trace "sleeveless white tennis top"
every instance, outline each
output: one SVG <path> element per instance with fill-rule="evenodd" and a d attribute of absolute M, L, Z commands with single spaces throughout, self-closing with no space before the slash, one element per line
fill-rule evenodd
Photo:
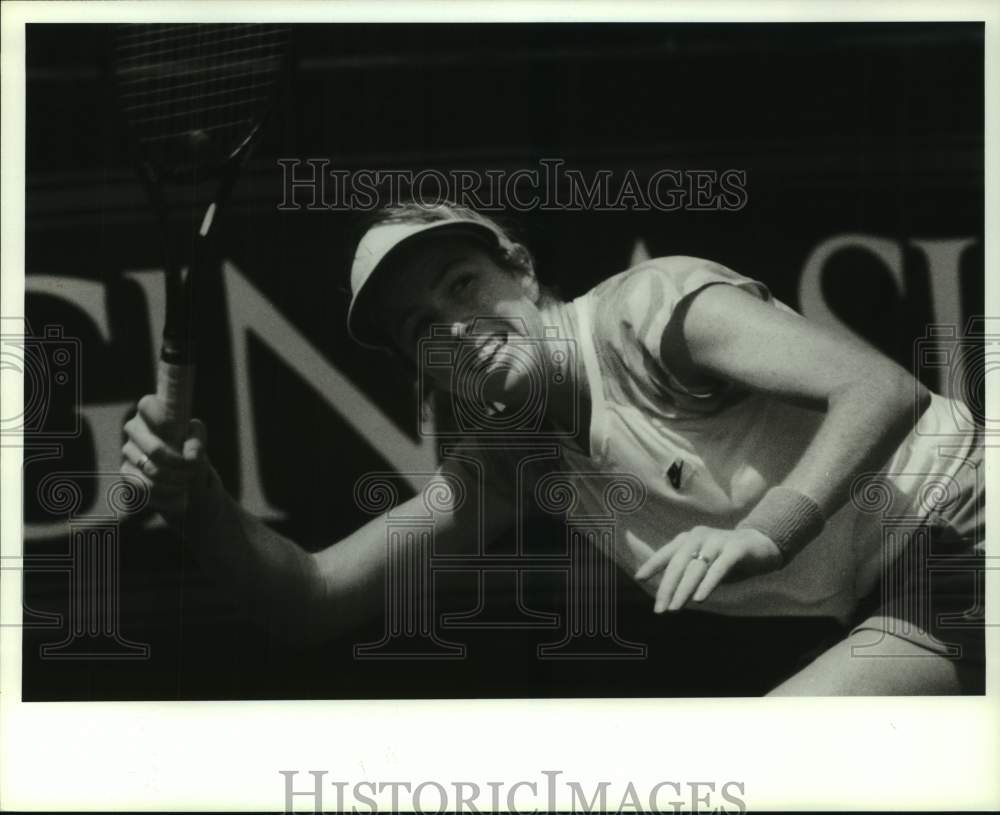
<path fill-rule="evenodd" d="M 542 311 L 564 336 L 573 336 L 584 361 L 591 399 L 590 455 L 566 446 L 558 468 L 573 472 L 626 473 L 638 477 L 646 487 L 646 502 L 635 512 L 618 516 L 612 557 L 630 576 L 651 553 L 696 524 L 730 529 L 748 513 L 770 487 L 780 483 L 802 455 L 823 419 L 823 412 L 732 387 L 698 393 L 683 387 L 661 363 L 659 350 L 663 332 L 679 300 L 711 284 L 733 284 L 781 310 L 792 310 L 772 297 L 765 285 L 709 261 L 684 256 L 653 259 L 608 279 L 575 301 Z M 831 616 L 847 621 L 858 600 L 876 586 L 883 564 L 880 512 L 863 511 L 850 500 L 829 518 L 824 531 L 782 570 L 719 587 L 698 608 L 719 613 L 750 616 L 790 615 Z M 927 488 L 931 480 L 955 478 L 973 439 L 958 428 L 956 403 L 935 394 L 928 409 L 882 470 L 893 516 L 926 517 Z M 596 514 L 605 511 L 600 487 L 584 477 L 578 481 L 582 499 Z M 659 575 L 642 584 L 654 596 Z"/>

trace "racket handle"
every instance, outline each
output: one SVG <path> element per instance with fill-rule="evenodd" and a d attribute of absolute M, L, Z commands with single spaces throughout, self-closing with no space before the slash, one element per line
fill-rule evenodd
<path fill-rule="evenodd" d="M 179 450 L 185 439 L 189 422 L 191 418 L 195 369 L 194 364 L 183 364 L 168 362 L 161 359 L 158 364 L 157 375 L 157 395 L 163 404 L 165 412 L 165 427 L 164 440 Z"/>

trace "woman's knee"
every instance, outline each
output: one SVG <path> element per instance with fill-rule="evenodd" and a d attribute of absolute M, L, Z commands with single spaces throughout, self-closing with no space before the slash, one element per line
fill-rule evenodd
<path fill-rule="evenodd" d="M 776 687 L 769 695 L 850 696 L 895 695 L 947 695 L 977 692 L 976 687 L 982 683 L 982 666 L 961 662 L 929 651 L 916 644 L 889 634 L 874 645 L 864 634 L 853 634 L 830 648 L 805 668 Z"/>

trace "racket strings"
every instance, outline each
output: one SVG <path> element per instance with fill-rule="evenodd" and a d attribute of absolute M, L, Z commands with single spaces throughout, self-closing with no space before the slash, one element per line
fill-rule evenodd
<path fill-rule="evenodd" d="M 242 99 L 204 106 L 198 107 L 194 107 L 182 112 L 175 112 L 159 114 L 133 120 L 135 124 L 144 124 L 171 119 L 204 114 L 214 111 L 219 111 L 237 106 L 244 106 L 250 101 L 255 102 L 259 99 L 255 96 L 253 100 Z"/>
<path fill-rule="evenodd" d="M 124 115 L 140 143 L 153 154 L 153 160 L 166 174 L 181 174 L 222 164 L 255 132 L 283 68 L 284 55 L 289 37 L 289 28 L 263 24 L 192 24 L 184 25 L 124 25 L 119 27 L 115 43 L 115 75 Z"/>
<path fill-rule="evenodd" d="M 245 47 L 216 52 L 211 55 L 211 63 L 205 65 L 206 57 L 198 55 L 182 58 L 164 59 L 160 62 L 136 59 L 134 65 L 127 64 L 130 60 L 122 60 L 119 64 L 119 79 L 124 84 L 147 81 L 150 75 L 157 79 L 167 79 L 173 76 L 195 76 L 200 73 L 232 71 L 237 70 L 243 66 L 257 66 L 264 60 L 280 61 L 280 55 L 261 56 L 260 52 L 264 44 L 259 42 Z M 248 54 L 247 58 L 233 59 L 234 55 Z M 130 76 L 130 74 L 142 74 L 137 76 Z"/>
<path fill-rule="evenodd" d="M 197 64 L 198 57 L 191 57 L 185 60 L 174 60 L 157 63 L 144 63 L 134 68 L 125 67 L 119 68 L 118 81 L 123 85 L 133 84 L 138 82 L 163 81 L 177 76 L 193 80 L 193 84 L 215 81 L 258 71 L 262 68 L 273 70 L 279 67 L 282 58 L 278 55 L 266 57 L 255 55 L 249 56 L 244 59 L 229 59 L 224 62 L 219 62 L 231 54 L 253 51 L 260 52 L 260 46 L 238 49 L 225 54 L 212 54 L 213 64 Z M 198 74 L 219 74 L 219 77 L 206 76 L 198 80 Z M 268 61 L 274 64 L 267 65 Z"/>
<path fill-rule="evenodd" d="M 119 42 L 139 41 L 144 39 L 149 40 L 165 33 L 186 31 L 193 37 L 201 35 L 194 30 L 202 26 L 187 23 L 169 24 L 122 24 L 118 37 Z M 219 31 L 229 28 L 242 28 L 245 24 L 219 25 L 212 26 Z M 180 35 L 174 35 L 180 40 Z"/>
<path fill-rule="evenodd" d="M 204 32 L 190 29 L 203 29 L 202 25 L 187 24 L 180 28 L 186 29 L 186 33 L 163 37 L 151 37 L 140 35 L 137 39 L 134 35 L 123 34 L 119 35 L 115 48 L 117 52 L 133 51 L 148 56 L 153 56 L 171 53 L 178 44 L 192 40 L 204 39 Z M 227 26 L 216 26 L 216 36 L 221 40 L 225 35 L 226 41 L 233 42 L 258 37 L 258 32 L 246 32 L 247 24 L 234 24 Z M 150 46 L 164 44 L 159 48 L 151 49 Z M 227 30 L 233 32 L 231 35 L 224 34 Z"/>
<path fill-rule="evenodd" d="M 158 99 L 154 99 L 155 93 L 143 93 L 142 95 L 146 100 L 133 105 L 127 105 L 123 106 L 123 111 L 130 112 L 157 107 L 162 104 Z M 206 92 L 200 94 L 200 99 L 203 100 L 218 96 L 224 96 L 232 93 L 227 87 L 219 90 Z M 245 90 L 266 89 L 270 89 L 273 83 L 265 81 L 256 84 L 243 86 Z M 123 93 L 121 95 L 123 99 L 127 98 L 133 94 Z M 201 83 L 188 83 L 191 85 L 196 85 Z M 249 75 L 254 75 L 251 71 Z"/>

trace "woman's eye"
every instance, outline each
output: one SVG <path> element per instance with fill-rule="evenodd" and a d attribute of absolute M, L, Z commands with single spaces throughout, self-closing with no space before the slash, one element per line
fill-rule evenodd
<path fill-rule="evenodd" d="M 465 291 L 473 280 L 474 276 L 468 273 L 459 276 L 452 284 L 451 289 L 452 295 L 459 295 Z"/>
<path fill-rule="evenodd" d="M 408 339 L 409 346 L 416 346 L 420 340 L 428 335 L 430 323 L 428 319 L 422 319 L 414 325 L 405 335 Z"/>

